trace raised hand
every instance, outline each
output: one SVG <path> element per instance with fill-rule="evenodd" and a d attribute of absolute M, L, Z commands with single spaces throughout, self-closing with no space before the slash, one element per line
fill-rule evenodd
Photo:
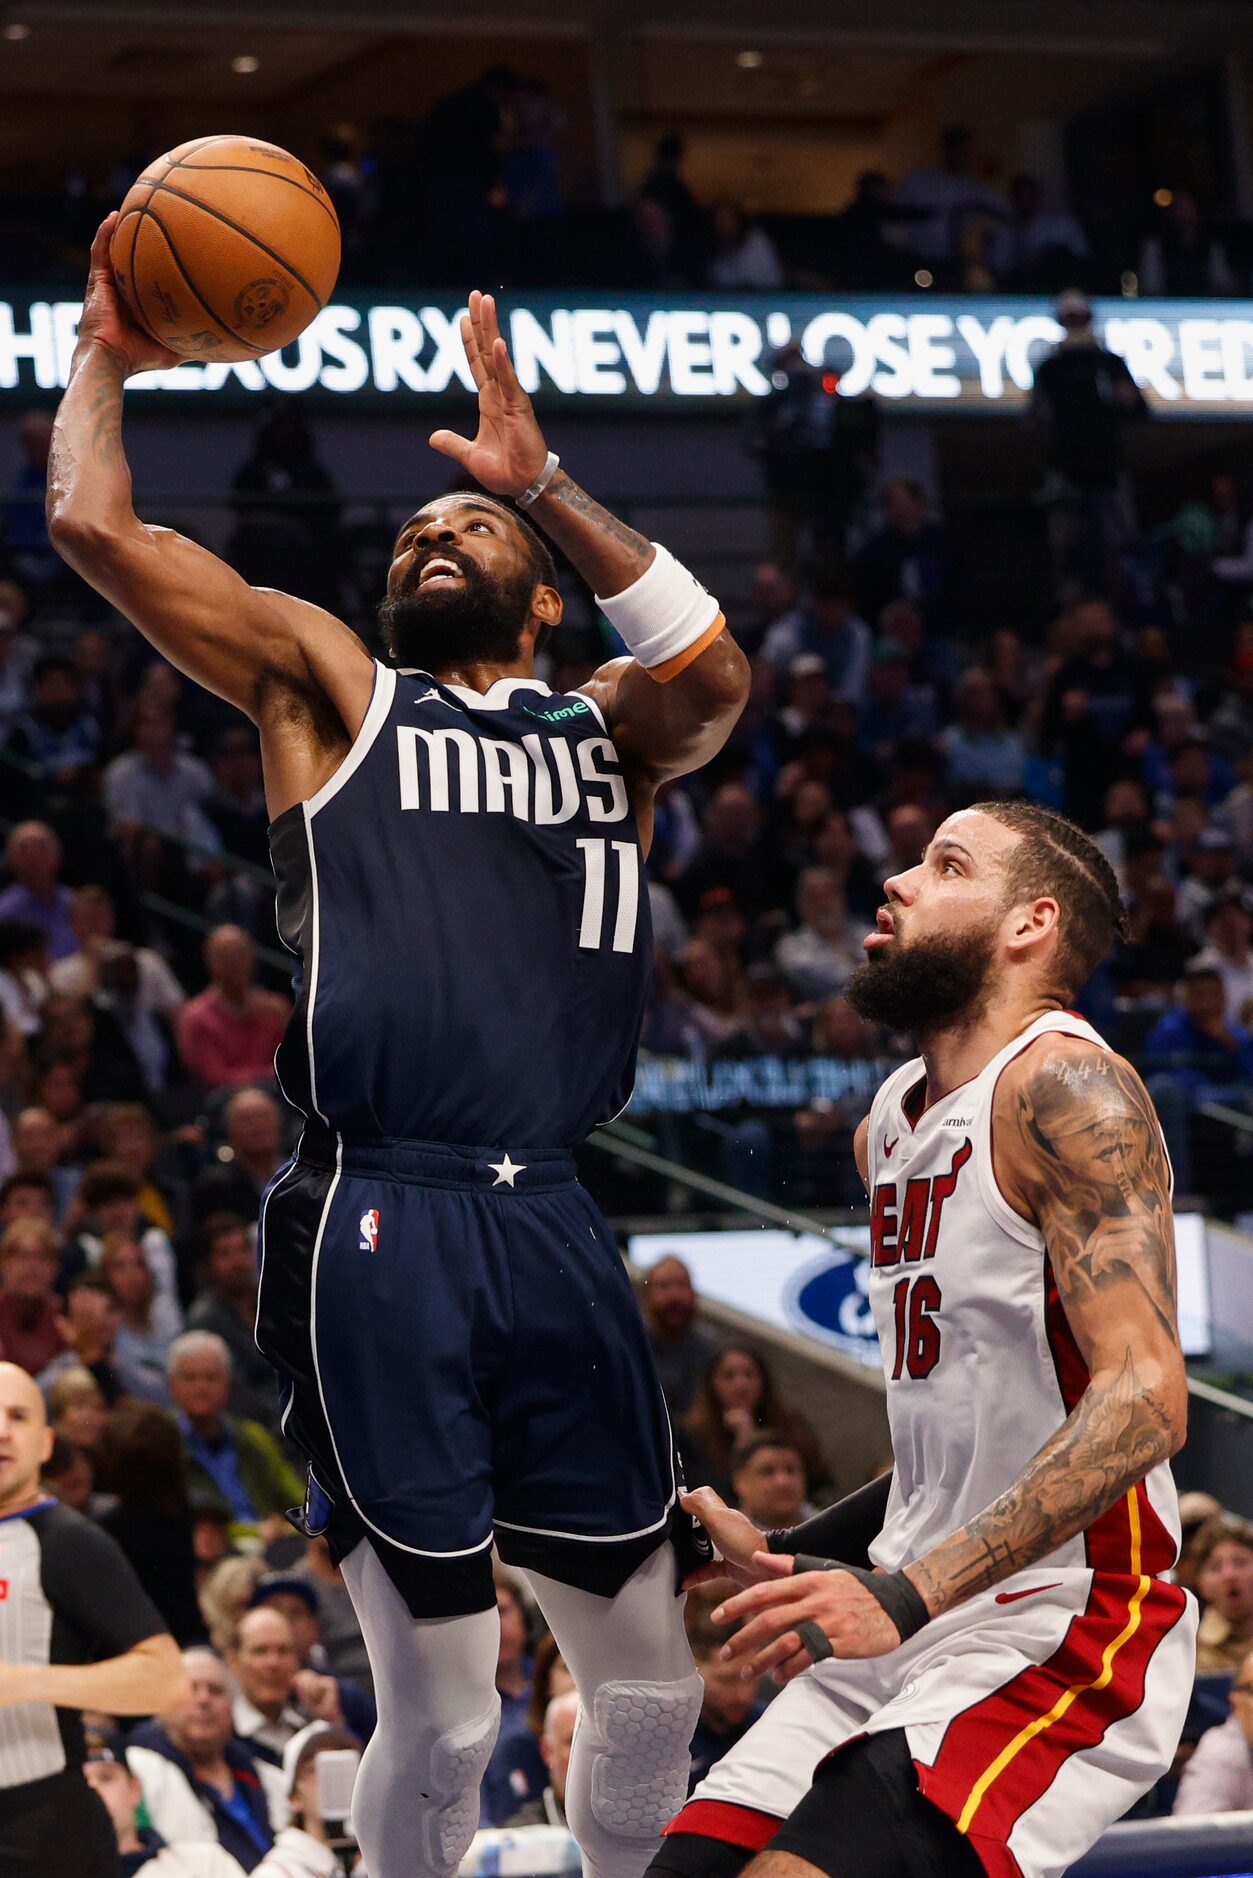
<path fill-rule="evenodd" d="M 479 430 L 472 440 L 445 429 L 437 430 L 429 439 L 432 447 L 457 461 L 480 485 L 497 494 L 517 496 L 526 490 L 544 467 L 549 452 L 530 400 L 519 383 L 500 329 L 494 296 L 471 291 L 466 312 L 459 323 L 467 359 L 478 393 Z"/>
<path fill-rule="evenodd" d="M 156 340 L 138 324 L 121 298 L 115 282 L 109 246 L 118 215 L 115 210 L 101 223 L 92 244 L 88 282 L 78 328 L 78 343 L 94 343 L 104 347 L 122 362 L 128 375 L 150 369 L 165 369 L 182 363 L 180 356 Z"/>

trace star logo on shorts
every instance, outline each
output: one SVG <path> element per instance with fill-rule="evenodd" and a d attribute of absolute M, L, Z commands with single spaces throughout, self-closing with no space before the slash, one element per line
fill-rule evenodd
<path fill-rule="evenodd" d="M 502 1163 L 488 1163 L 497 1176 L 492 1187 L 498 1187 L 504 1185 L 514 1188 L 517 1174 L 524 1170 L 526 1164 L 517 1164 L 512 1162 L 507 1151 Z"/>

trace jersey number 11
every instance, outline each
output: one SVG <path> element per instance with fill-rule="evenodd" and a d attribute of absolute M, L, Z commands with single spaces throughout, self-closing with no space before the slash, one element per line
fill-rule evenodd
<path fill-rule="evenodd" d="M 632 841 L 608 841 L 603 838 L 580 838 L 576 844 L 583 854 L 585 870 L 584 889 L 578 946 L 584 949 L 600 949 L 604 942 L 606 889 L 610 850 L 616 859 L 617 893 L 615 915 L 612 928 L 611 950 L 621 953 L 632 953 L 635 945 L 640 887 L 639 849 Z"/>

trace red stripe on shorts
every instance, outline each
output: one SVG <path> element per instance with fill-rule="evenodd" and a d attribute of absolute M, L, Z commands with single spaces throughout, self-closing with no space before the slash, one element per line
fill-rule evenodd
<path fill-rule="evenodd" d="M 762 1850 L 777 1833 L 783 1821 L 776 1816 L 732 1803 L 710 1800 L 692 1800 L 663 1829 L 663 1836 L 688 1832 L 756 1852 Z"/>
<path fill-rule="evenodd" d="M 983 1779 L 1032 1724 L 1042 1723 L 987 1782 L 964 1827 L 990 1878 L 1012 1878 L 1018 1871 L 1006 1844 L 1018 1820 L 1049 1788 L 1068 1758 L 1098 1745 L 1111 1725 L 1134 1714 L 1143 1702 L 1147 1672 L 1155 1650 L 1186 1610 L 1186 1594 L 1177 1587 L 1153 1581 L 1136 1605 L 1142 1579 L 1123 1575 L 1094 1578 L 1084 1613 L 1073 1618 L 1057 1651 L 1045 1662 L 1022 1671 L 1000 1689 L 971 1706 L 949 1724 L 933 1766 L 916 1762 L 920 1787 L 927 1798 L 960 1823 Z M 1100 1689 L 1090 1686 L 1102 1678 L 1109 1650 L 1109 1679 Z M 1119 1640 L 1134 1617 L 1136 1629 L 1120 1645 Z M 1055 1717 L 1053 1712 L 1067 1695 L 1070 1699 Z"/>

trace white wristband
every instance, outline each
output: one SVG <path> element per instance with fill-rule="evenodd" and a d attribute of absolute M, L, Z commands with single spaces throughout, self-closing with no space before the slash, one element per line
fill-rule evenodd
<path fill-rule="evenodd" d="M 654 542 L 655 557 L 646 570 L 630 587 L 611 597 L 596 596 L 597 604 L 642 666 L 648 669 L 663 666 L 709 635 L 722 616 L 717 602 L 686 567 L 663 546 Z"/>
<path fill-rule="evenodd" d="M 529 508 L 545 489 L 559 466 L 560 459 L 555 452 L 549 451 L 544 466 L 534 480 L 516 499 L 517 506 L 524 509 Z"/>

